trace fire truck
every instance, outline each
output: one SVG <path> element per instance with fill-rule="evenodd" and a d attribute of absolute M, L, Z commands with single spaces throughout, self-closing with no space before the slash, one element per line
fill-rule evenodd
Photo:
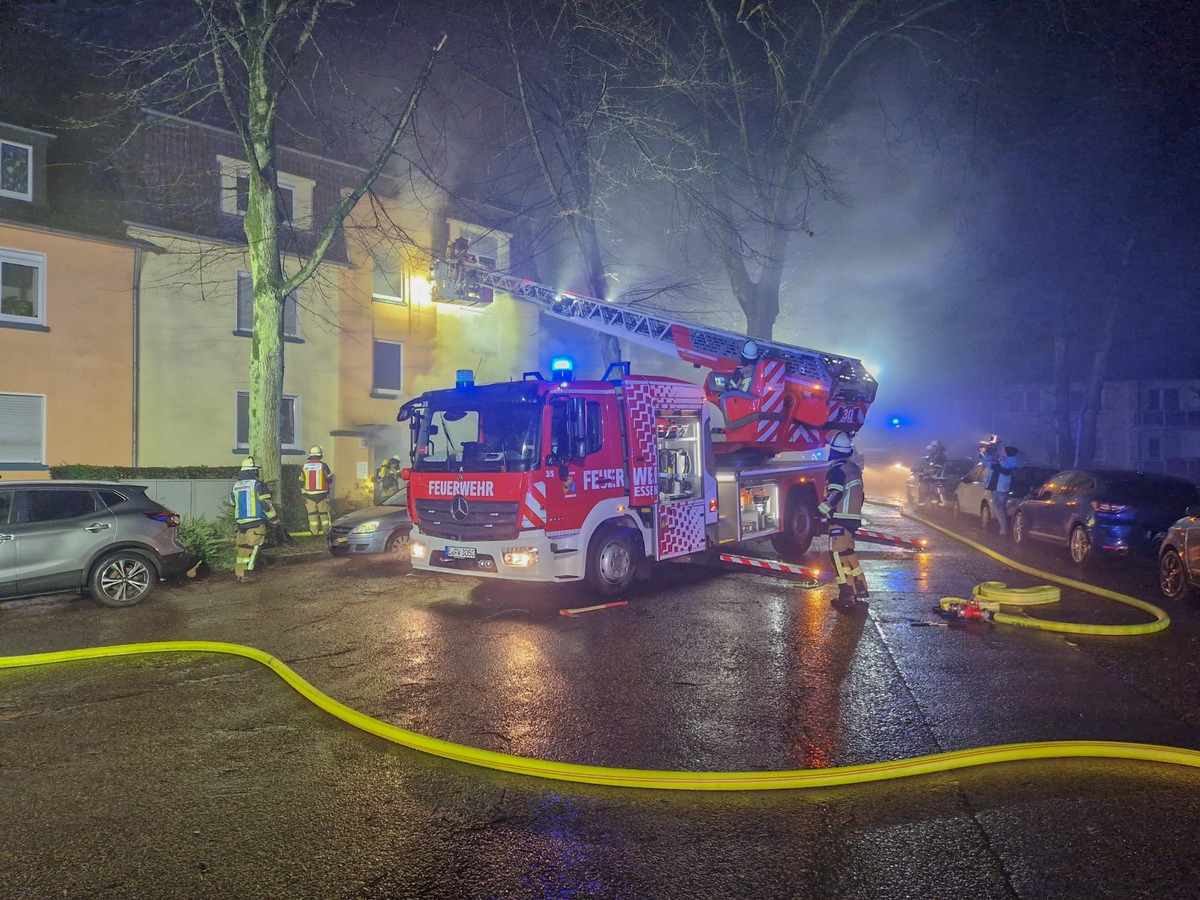
<path fill-rule="evenodd" d="M 544 316 L 648 346 L 708 370 L 703 384 L 631 372 L 629 362 L 612 365 L 600 380 L 576 380 L 568 359 L 554 359 L 548 376 L 528 371 L 520 381 L 477 385 L 470 370 L 460 370 L 454 387 L 427 392 L 403 405 L 397 418 L 412 429 L 411 466 L 401 474 L 408 480 L 412 564 L 416 570 L 533 582 L 586 582 L 599 595 L 611 598 L 651 571 L 651 563 L 707 553 L 724 545 L 769 538 L 782 559 L 794 561 L 806 551 L 820 527 L 817 506 L 823 496 L 826 436 L 833 431 L 857 432 L 876 394 L 877 384 L 859 360 L 735 334 L 562 291 L 496 271 L 461 256 L 434 263 L 435 300 L 487 305 L 495 289 L 539 306 Z"/>

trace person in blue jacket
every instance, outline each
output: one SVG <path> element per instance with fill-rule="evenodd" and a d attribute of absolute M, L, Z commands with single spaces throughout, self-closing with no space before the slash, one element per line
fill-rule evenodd
<path fill-rule="evenodd" d="M 1018 448 L 1011 446 L 1005 446 L 1000 454 L 991 461 L 993 486 L 993 507 L 1000 535 L 1006 535 L 1008 531 L 1008 520 L 1007 507 L 1012 485 L 1013 474 L 1020 465 Z"/>

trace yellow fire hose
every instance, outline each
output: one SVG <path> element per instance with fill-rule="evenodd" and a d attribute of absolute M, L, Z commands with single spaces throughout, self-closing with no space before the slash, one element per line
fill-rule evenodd
<path fill-rule="evenodd" d="M 1009 567 L 1026 574 L 1140 609 L 1153 617 L 1151 622 L 1127 625 L 1084 624 L 1031 618 L 1000 612 L 1000 605 L 1032 605 L 1056 602 L 1059 598 L 1059 589 L 1049 586 L 1026 588 L 1010 588 L 999 582 L 986 582 L 975 587 L 973 598 L 981 608 L 992 611 L 994 622 L 1063 633 L 1114 636 L 1146 635 L 1164 630 L 1171 624 L 1166 612 L 1153 604 L 1124 594 L 1049 573 L 1024 565 L 913 513 L 902 510 L 902 515 L 974 549 Z M 946 610 L 951 604 L 967 602 L 959 598 L 945 597 L 939 603 Z"/>
<path fill-rule="evenodd" d="M 1200 768 L 1200 752 L 1157 745 L 1103 741 L 1050 741 L 972 748 L 895 761 L 813 770 L 727 772 L 685 772 L 612 768 L 539 760 L 474 748 L 433 738 L 389 724 L 359 712 L 323 694 L 282 662 L 259 649 L 239 644 L 204 641 L 173 641 L 109 646 L 0 658 L 0 669 L 149 653 L 221 653 L 244 657 L 268 667 L 313 704 L 353 726 L 390 742 L 451 760 L 512 773 L 555 780 L 624 787 L 682 790 L 733 791 L 827 787 L 880 781 L 1017 760 L 1081 758 L 1102 758 L 1166 763 Z"/>

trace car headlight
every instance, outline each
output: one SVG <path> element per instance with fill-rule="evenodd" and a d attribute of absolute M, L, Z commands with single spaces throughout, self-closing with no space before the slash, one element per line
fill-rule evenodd
<path fill-rule="evenodd" d="M 505 564 L 514 567 L 529 567 L 536 566 L 538 561 L 538 550 L 534 548 L 529 548 L 520 547 L 516 548 L 505 548 L 502 552 L 502 557 Z"/>
<path fill-rule="evenodd" d="M 427 547 L 423 542 L 417 541 L 410 541 L 410 558 L 417 559 L 423 559 L 427 558 Z"/>
<path fill-rule="evenodd" d="M 380 523 L 377 519 L 362 523 L 351 530 L 350 534 L 369 534 L 374 533 L 380 529 Z"/>

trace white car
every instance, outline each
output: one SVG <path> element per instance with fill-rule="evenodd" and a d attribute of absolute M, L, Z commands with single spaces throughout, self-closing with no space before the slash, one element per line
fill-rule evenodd
<path fill-rule="evenodd" d="M 991 470 L 987 464 L 980 462 L 963 477 L 955 489 L 952 504 L 952 510 L 955 516 L 977 517 L 982 530 L 990 530 L 996 520 L 992 491 L 986 489 L 985 485 Z M 1059 470 L 1043 466 L 1021 466 L 1013 473 L 1013 482 L 1007 505 L 1007 513 L 1010 522 L 1020 501 L 1039 489 L 1041 485 Z"/>

